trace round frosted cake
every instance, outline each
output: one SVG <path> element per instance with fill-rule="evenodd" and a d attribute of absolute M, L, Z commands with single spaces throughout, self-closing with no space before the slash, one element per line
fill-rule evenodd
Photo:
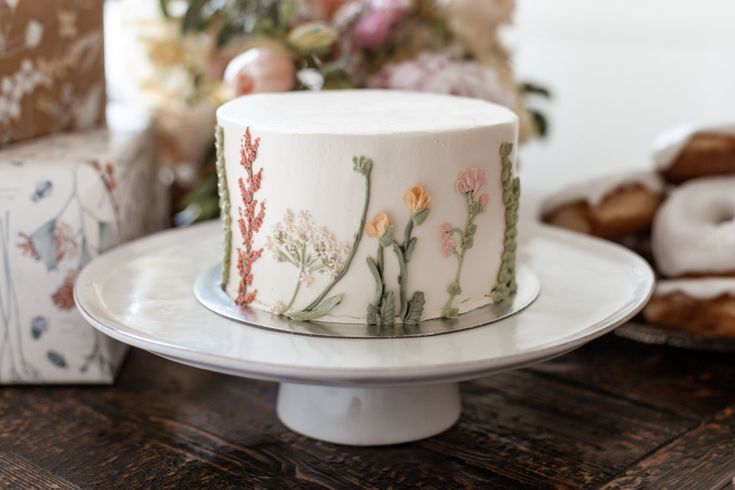
<path fill-rule="evenodd" d="M 251 95 L 228 102 L 217 110 L 217 164 L 225 246 L 223 263 L 222 286 L 240 307 L 266 310 L 294 320 L 376 324 L 380 326 L 401 324 L 415 325 L 422 320 L 443 317 L 450 319 L 491 303 L 505 301 L 515 293 L 515 256 L 519 182 L 515 170 L 518 123 L 513 112 L 497 105 L 460 97 L 391 91 L 327 91 Z"/>

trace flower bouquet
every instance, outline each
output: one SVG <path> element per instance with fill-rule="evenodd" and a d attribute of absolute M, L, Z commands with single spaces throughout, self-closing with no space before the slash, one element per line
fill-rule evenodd
<path fill-rule="evenodd" d="M 546 123 L 542 114 L 527 107 L 524 99 L 526 94 L 549 95 L 542 87 L 516 83 L 508 52 L 499 37 L 499 30 L 511 21 L 515 1 L 511 0 L 160 0 L 159 18 L 142 23 L 140 31 L 151 67 L 141 88 L 156 99 L 164 119 L 176 119 L 167 113 L 199 113 L 208 124 L 216 107 L 230 98 L 251 93 L 352 88 L 378 88 L 422 91 L 451 94 L 484 99 L 511 108 L 520 118 L 521 142 L 546 131 Z M 210 176 L 184 203 L 196 205 L 192 217 L 207 218 L 217 210 L 214 176 Z M 179 137 L 185 146 L 192 146 L 194 139 L 186 132 L 168 131 L 169 140 Z M 184 160 L 193 161 L 187 154 Z"/>

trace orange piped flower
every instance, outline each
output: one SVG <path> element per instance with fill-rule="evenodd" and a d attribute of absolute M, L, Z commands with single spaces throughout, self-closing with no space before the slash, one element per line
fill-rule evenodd
<path fill-rule="evenodd" d="M 376 214 L 372 221 L 365 225 L 365 231 L 369 237 L 375 238 L 379 238 L 383 236 L 388 231 L 390 224 L 390 220 L 387 214 L 383 212 Z"/>
<path fill-rule="evenodd" d="M 403 199 L 409 209 L 414 214 L 428 208 L 431 201 L 431 196 L 421 185 L 411 186 L 404 194 Z"/>

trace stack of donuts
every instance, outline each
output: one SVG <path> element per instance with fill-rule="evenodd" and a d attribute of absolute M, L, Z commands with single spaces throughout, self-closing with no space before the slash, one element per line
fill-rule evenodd
<path fill-rule="evenodd" d="M 651 262 L 659 277 L 653 297 L 643 311 L 643 317 L 647 323 L 690 333 L 699 336 L 735 339 L 735 125 L 681 128 L 665 133 L 655 143 L 653 171 L 612 175 L 568 187 L 544 202 L 540 219 L 550 224 L 615 241 L 636 251 Z"/>

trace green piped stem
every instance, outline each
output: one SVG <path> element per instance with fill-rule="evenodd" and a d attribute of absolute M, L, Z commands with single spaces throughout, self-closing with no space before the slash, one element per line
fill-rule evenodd
<path fill-rule="evenodd" d="M 294 304 L 300 290 L 301 284 L 301 277 L 305 270 L 306 265 L 305 262 L 305 251 L 306 245 L 302 244 L 298 267 L 299 267 L 296 284 L 292 295 L 288 303 L 283 310 L 284 314 L 289 311 Z"/>
<path fill-rule="evenodd" d="M 397 257 L 399 265 L 399 274 L 398 278 L 399 284 L 399 302 L 400 300 L 399 316 L 402 320 L 405 316 L 408 308 L 407 299 L 407 292 L 408 276 L 407 265 L 409 261 L 405 254 L 412 235 L 413 227 L 413 220 L 409 218 L 404 231 L 404 241 L 400 244 L 394 241 L 393 247 Z"/>
<path fill-rule="evenodd" d="M 404 254 L 404 251 L 398 242 L 394 241 L 393 244 L 393 248 L 397 258 L 399 266 L 399 273 L 398 277 L 399 287 L 399 300 L 400 304 L 399 313 L 399 317 L 403 318 L 407 310 L 407 265 Z"/>
<path fill-rule="evenodd" d="M 217 185 L 219 197 L 220 215 L 224 231 L 224 246 L 223 269 L 220 287 L 225 289 L 229 281 L 230 265 L 231 261 L 232 233 L 231 229 L 232 221 L 230 210 L 231 208 L 224 155 L 224 135 L 223 128 L 217 124 L 215 132 L 216 164 L 217 178 L 218 176 Z"/>
<path fill-rule="evenodd" d="M 513 163 L 510 156 L 514 145 L 508 141 L 500 145 L 500 153 L 502 165 L 502 185 L 503 201 L 505 208 L 505 226 L 502 258 L 495 285 L 491 292 L 494 301 L 499 303 L 505 301 L 517 291 L 517 286 L 515 274 L 516 262 L 517 234 L 516 230 L 520 193 L 520 181 L 518 177 L 513 177 Z"/>
<path fill-rule="evenodd" d="M 377 268 L 381 279 L 379 284 L 376 287 L 376 296 L 375 303 L 378 307 L 384 291 L 384 284 L 382 279 L 384 272 L 384 249 L 382 244 L 378 243 L 377 258 Z"/>
<path fill-rule="evenodd" d="M 372 167 L 372 161 L 364 170 L 359 172 L 365 176 L 365 198 L 360 223 L 357 232 L 355 233 L 352 247 L 345 263 L 339 274 L 324 289 L 303 311 L 310 311 L 317 307 L 332 289 L 346 274 L 355 255 L 359 244 L 362 238 L 366 221 L 369 204 L 371 182 L 370 178 Z"/>
<path fill-rule="evenodd" d="M 452 291 L 446 303 L 443 308 L 445 314 L 452 309 L 454 300 L 460 293 L 460 282 L 464 258 L 467 250 L 466 245 L 467 240 L 473 238 L 468 236 L 467 230 L 471 229 L 475 219 L 479 213 L 471 211 L 472 197 L 466 193 L 465 198 L 467 210 L 467 216 L 464 230 L 454 227 L 453 232 L 458 234 L 460 240 L 461 248 L 460 252 L 453 252 L 457 260 L 457 268 L 455 274 L 454 280 L 451 286 Z"/>

